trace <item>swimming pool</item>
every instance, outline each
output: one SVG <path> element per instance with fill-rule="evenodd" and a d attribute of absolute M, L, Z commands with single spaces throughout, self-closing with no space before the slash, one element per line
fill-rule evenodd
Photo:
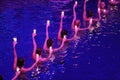
<path fill-rule="evenodd" d="M 27 74 L 27 78 L 30 80 L 84 80 L 120 80 L 120 76 L 119 78 L 120 72 L 120 50 L 120 7 L 118 7 L 118 10 L 111 10 L 108 16 L 106 21 L 101 21 L 99 30 L 96 32 L 91 34 L 88 32 L 82 32 L 82 34 L 79 39 L 70 43 L 69 48 L 63 52 L 63 51 L 58 52 L 59 55 L 57 55 L 53 63 L 49 62 L 45 63 L 43 69 L 44 67 L 45 72 L 41 70 L 41 71 L 38 75 L 34 76 L 32 76 L 33 72 L 36 72 L 33 70 Z M 7 0 L 1 0 L 0 5 L 0 74 L 4 76 L 4 80 L 11 80 L 15 73 L 13 69 L 13 53 L 12 40 L 13 36 L 18 38 L 17 51 L 18 56 L 21 56 L 25 58 L 25 67 L 27 67 L 31 66 L 33 62 L 32 57 L 31 58 L 33 48 L 32 41 L 32 32 L 34 28 L 37 29 L 37 33 L 36 40 L 38 47 L 42 47 L 45 39 L 45 32 L 46 20 L 50 19 L 51 23 L 49 30 L 50 35 L 54 40 L 54 47 L 57 47 L 58 42 L 56 37 L 59 29 L 60 15 L 62 10 L 66 11 L 65 12 L 65 17 L 63 21 L 63 28 L 68 29 L 69 35 L 70 37 L 72 33 L 71 26 L 72 20 L 73 18 L 72 9 L 74 2 L 74 0 L 66 0 L 64 1 L 60 0 L 54 1 L 56 0 L 31 0 L 27 1 L 27 0 L 22 1 L 18 0 L 19 1 L 11 0 L 13 1 Z M 82 17 L 83 11 L 83 4 L 84 0 L 80 0 L 79 2 L 78 0 L 78 6 L 76 10 L 77 12 L 77 18 L 81 20 L 83 26 L 83 21 Z M 97 1 L 93 0 L 91 0 L 87 8 L 92 9 L 93 9 L 94 13 L 98 12 L 97 11 Z M 59 58 L 61 53 L 62 58 Z M 40 76 L 40 79 L 36 79 L 39 78 Z M 97 14 L 94 15 L 97 16 Z"/>

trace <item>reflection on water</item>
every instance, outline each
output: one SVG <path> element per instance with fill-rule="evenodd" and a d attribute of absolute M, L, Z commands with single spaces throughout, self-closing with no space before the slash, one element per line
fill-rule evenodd
<path fill-rule="evenodd" d="M 93 31 L 89 32 L 90 31 L 85 31 L 80 33 L 81 36 L 76 37 L 76 40 L 69 43 L 69 47 L 68 45 L 63 49 L 57 53 L 55 59 L 49 61 L 45 63 L 41 66 L 40 67 L 36 67 L 26 76 L 32 80 L 64 80 L 66 79 L 73 80 L 72 76 L 73 78 L 77 80 L 88 80 L 88 79 L 93 80 L 93 79 L 98 80 L 100 76 L 101 77 L 106 79 L 107 80 L 106 76 L 110 76 L 112 72 L 111 68 L 116 68 L 114 72 L 113 74 L 116 75 L 120 74 L 119 72 L 115 72 L 118 68 L 116 66 L 108 67 L 111 65 L 113 60 L 114 65 L 119 65 L 119 63 L 116 63 L 117 59 L 119 60 L 120 57 L 118 55 L 119 51 L 118 47 L 120 47 L 119 44 L 120 36 L 120 11 L 119 7 L 115 6 L 111 6 L 109 5 L 108 7 L 109 13 L 107 16 L 103 15 L 102 20 L 102 21 L 96 23 L 97 28 Z M 7 0 L 3 1 L 3 0 L 0 3 L 0 52 L 6 54 L 0 54 L 0 62 L 4 63 L 3 64 L 2 67 L 0 64 L 0 69 L 4 68 L 3 69 L 5 70 L 1 71 L 0 72 L 1 73 L 6 76 L 10 79 L 14 74 L 12 70 L 13 60 L 13 55 L 11 43 L 12 42 L 11 40 L 13 36 L 17 36 L 19 39 L 18 49 L 17 51 L 19 56 L 24 56 L 25 58 L 27 54 L 28 59 L 26 59 L 26 65 L 30 65 L 30 62 L 32 65 L 31 57 L 32 47 L 31 34 L 32 30 L 36 27 L 38 34 L 36 40 L 39 48 L 43 45 L 43 44 L 45 36 L 45 23 L 47 19 L 51 20 L 50 32 L 50 36 L 56 39 L 56 37 L 59 27 L 60 14 L 63 9 L 66 13 L 65 14 L 66 16 L 64 20 L 63 27 L 68 29 L 69 33 L 71 31 L 70 27 L 69 29 L 67 28 L 71 26 L 72 18 L 72 7 L 75 1 L 71 0 L 38 0 L 32 1 L 34 0 L 26 1 L 27 0 L 19 1 L 11 1 Z M 79 17 L 82 16 L 82 12 L 83 4 L 82 6 L 83 1 L 84 0 L 80 1 L 77 10 L 78 16 L 81 20 L 82 23 L 82 18 Z M 10 75 L 6 74 L 5 75 L 6 71 L 11 72 Z M 10 67 L 8 68 L 5 63 L 9 63 Z M 55 46 L 57 46 L 56 42 L 55 40 Z M 117 77 L 113 79 L 117 80 Z M 31 47 L 28 48 L 28 46 L 31 46 Z M 8 58 L 8 61 L 5 60 Z M 109 72 L 110 73 L 105 73 L 105 72 Z M 89 77 L 87 79 L 85 77 Z M 99 76 L 96 78 L 94 77 Z M 7 80 L 6 77 L 5 80 Z M 7 62 L 10 61 L 12 62 Z M 3 67 L 5 66 L 6 68 Z M 63 75 L 62 77 L 60 76 Z M 70 75 L 69 77 L 67 76 Z"/>

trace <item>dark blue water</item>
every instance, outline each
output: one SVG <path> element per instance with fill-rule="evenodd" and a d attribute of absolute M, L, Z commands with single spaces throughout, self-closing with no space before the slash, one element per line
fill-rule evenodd
<path fill-rule="evenodd" d="M 43 66 L 38 74 L 37 75 L 36 68 L 29 72 L 28 72 L 27 76 L 28 80 L 120 80 L 120 26 L 120 9 L 119 5 L 116 11 L 116 9 L 110 10 L 110 7 L 107 7 L 110 11 L 105 20 L 99 22 L 99 26 L 100 26 L 96 31 L 96 32 L 90 34 L 89 31 L 85 31 L 80 34 L 82 35 L 78 37 L 78 39 L 70 43 L 68 48 L 65 50 L 59 51 L 54 61 L 52 62 L 48 62 L 43 64 Z M 14 60 L 13 53 L 12 40 L 13 36 L 18 38 L 17 51 L 17 55 L 20 57 L 24 57 L 25 59 L 25 67 L 29 67 L 33 64 L 32 55 L 33 46 L 32 43 L 32 32 L 34 28 L 37 29 L 37 33 L 36 40 L 38 48 L 43 46 L 43 45 L 45 38 L 45 28 L 46 20 L 50 19 L 51 23 L 51 24 L 49 28 L 50 37 L 54 39 L 54 47 L 58 47 L 57 35 L 59 28 L 60 14 L 63 9 L 65 12 L 65 16 L 63 26 L 64 28 L 68 29 L 69 33 L 69 37 L 70 37 L 72 32 L 71 27 L 72 20 L 73 18 L 72 11 L 72 7 L 74 3 L 74 0 L 67 0 L 63 1 L 55 0 L 21 0 L 0 0 L 0 75 L 2 75 L 4 79 L 5 80 L 11 80 L 14 75 L 15 75 L 15 71 L 13 69 L 13 58 Z M 77 18 L 81 20 L 82 24 L 81 28 L 82 27 L 84 27 L 84 23 L 82 19 L 83 9 L 83 0 L 79 0 L 78 2 L 78 6 L 76 10 L 77 12 Z M 94 16 L 97 17 L 97 14 L 95 14 L 97 11 L 97 0 L 91 0 L 88 4 L 87 8 L 93 10 L 94 12 Z"/>

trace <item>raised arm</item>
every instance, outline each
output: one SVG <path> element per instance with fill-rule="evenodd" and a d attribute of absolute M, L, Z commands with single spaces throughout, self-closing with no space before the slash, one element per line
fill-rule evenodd
<path fill-rule="evenodd" d="M 76 0 L 73 7 L 73 18 L 72 25 L 72 29 L 74 29 L 74 23 L 76 19 L 76 10 L 75 9 L 78 3 Z"/>
<path fill-rule="evenodd" d="M 100 8 L 101 0 L 98 0 L 98 8 Z"/>
<path fill-rule="evenodd" d="M 45 62 L 50 59 L 51 55 L 52 57 L 52 53 L 53 51 L 51 46 L 49 49 L 49 53 L 48 57 L 44 58 L 40 57 L 39 59 L 39 63 L 41 60 L 41 62 Z"/>
<path fill-rule="evenodd" d="M 63 48 L 64 44 L 65 40 L 66 42 L 66 37 L 64 35 L 64 37 L 61 44 L 59 48 L 57 48 L 53 49 L 53 52 L 56 52 L 62 48 Z"/>
<path fill-rule="evenodd" d="M 47 50 L 47 48 L 46 44 L 49 37 L 48 28 L 50 25 L 50 20 L 47 20 L 46 27 L 46 37 L 43 48 L 45 50 Z"/>
<path fill-rule="evenodd" d="M 61 14 L 60 26 L 58 34 L 58 39 L 61 39 L 61 34 L 63 22 L 64 15 L 64 11 L 62 11 Z"/>
<path fill-rule="evenodd" d="M 34 47 L 33 50 L 32 58 L 35 60 L 36 60 L 36 53 L 37 45 L 35 39 L 36 33 L 36 29 L 34 29 L 32 35 L 33 47 Z"/>
<path fill-rule="evenodd" d="M 101 0 L 98 0 L 98 13 L 99 21 L 101 18 L 101 12 L 100 8 Z"/>
<path fill-rule="evenodd" d="M 89 21 L 88 29 L 90 29 L 92 25 L 93 21 L 92 17 Z"/>
<path fill-rule="evenodd" d="M 33 69 L 37 64 L 37 62 L 34 62 L 36 63 L 32 63 L 34 64 L 28 68 L 24 68 L 24 66 L 21 70 L 21 71 L 26 72 L 27 72 Z"/>
<path fill-rule="evenodd" d="M 91 26 L 93 22 L 93 21 L 92 17 L 89 21 L 89 24 L 87 28 L 78 28 L 78 32 L 79 31 L 90 29 Z"/>
<path fill-rule="evenodd" d="M 101 9 L 100 8 L 101 0 L 98 0 L 98 18 L 91 19 L 94 21 L 100 21 L 101 19 Z"/>
<path fill-rule="evenodd" d="M 75 39 L 77 35 L 78 31 L 79 30 L 77 26 L 75 24 L 75 32 L 73 37 L 69 39 L 64 40 L 67 41 L 71 41 Z"/>
<path fill-rule="evenodd" d="M 11 79 L 14 80 L 18 79 L 17 78 L 20 74 L 20 72 L 16 72 L 15 76 Z"/>
<path fill-rule="evenodd" d="M 87 20 L 86 13 L 86 2 L 89 0 L 85 0 L 84 2 L 84 6 L 83 15 L 83 20 Z"/>
<path fill-rule="evenodd" d="M 16 50 L 17 38 L 13 38 L 13 49 L 14 53 L 13 51 L 14 55 L 14 60 L 13 69 L 16 70 L 17 66 L 17 55 Z"/>

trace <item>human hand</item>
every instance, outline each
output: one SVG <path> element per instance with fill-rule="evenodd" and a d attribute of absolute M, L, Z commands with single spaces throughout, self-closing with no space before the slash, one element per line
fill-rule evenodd
<path fill-rule="evenodd" d="M 17 43 L 17 38 L 15 36 L 13 39 L 13 46 L 15 47 Z"/>
<path fill-rule="evenodd" d="M 64 11 L 62 11 L 61 14 L 61 18 L 65 17 L 64 16 Z"/>
<path fill-rule="evenodd" d="M 33 29 L 32 37 L 34 37 L 38 34 L 36 34 L 36 29 Z"/>
<path fill-rule="evenodd" d="M 50 20 L 49 21 L 48 19 L 46 24 L 48 28 L 50 25 Z"/>
<path fill-rule="evenodd" d="M 77 6 L 78 2 L 76 1 L 75 0 L 74 7 L 75 8 Z"/>

